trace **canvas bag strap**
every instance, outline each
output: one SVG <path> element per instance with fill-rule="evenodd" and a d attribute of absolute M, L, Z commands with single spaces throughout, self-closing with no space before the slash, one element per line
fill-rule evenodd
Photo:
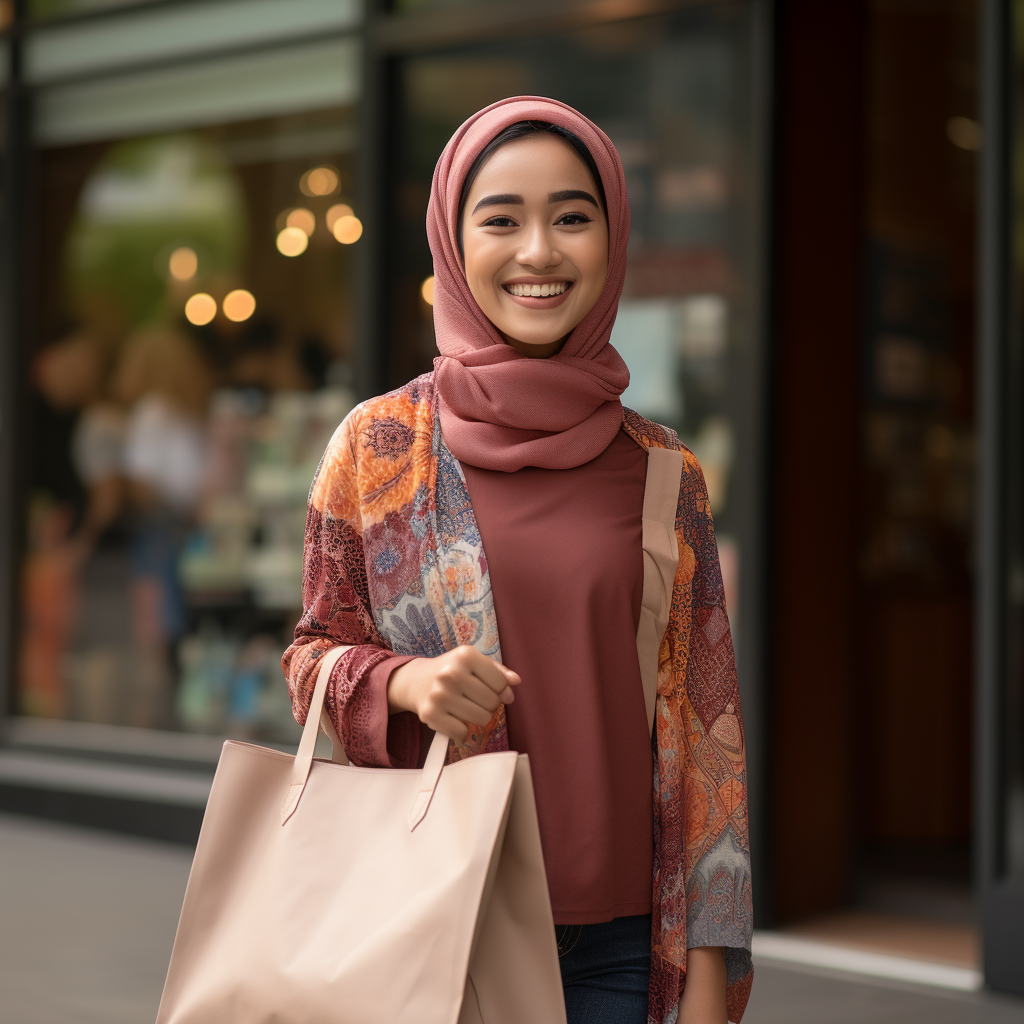
<path fill-rule="evenodd" d="M 306 721 L 294 761 L 286 800 L 281 812 L 281 824 L 285 825 L 297 807 L 310 773 L 318 729 L 322 728 L 332 742 L 334 763 L 345 764 L 349 762 L 337 732 L 324 707 L 327 688 L 332 670 L 340 657 L 352 648 L 348 645 L 335 647 L 322 656 Z M 408 818 L 409 829 L 413 831 L 426 815 L 437 786 L 448 750 L 448 739 L 438 732 L 432 742 L 422 772 L 423 784 L 415 799 Z"/>
<path fill-rule="evenodd" d="M 636 642 L 649 730 L 653 732 L 656 700 L 659 650 L 667 627 L 679 554 L 675 526 L 684 460 L 683 451 L 653 447 L 648 450 L 648 460 L 642 520 L 642 542 L 644 569 L 641 610 Z"/>
<path fill-rule="evenodd" d="M 321 726 L 323 718 L 327 718 L 330 729 L 328 734 L 334 746 L 334 759 L 338 760 L 338 751 L 345 760 L 340 763 L 348 763 L 341 743 L 324 707 L 326 692 L 332 670 L 341 656 L 351 649 L 351 645 L 333 647 L 321 657 L 319 669 L 304 727 L 293 765 L 287 798 L 281 812 L 282 825 L 290 818 L 297 806 L 310 771 L 318 730 Z"/>

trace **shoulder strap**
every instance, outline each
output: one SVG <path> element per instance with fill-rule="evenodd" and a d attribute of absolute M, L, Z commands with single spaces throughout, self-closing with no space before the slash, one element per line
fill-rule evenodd
<path fill-rule="evenodd" d="M 659 651 L 667 626 L 679 554 L 675 531 L 675 525 L 684 459 L 682 451 L 650 446 L 649 450 L 642 519 L 643 577 L 643 596 L 636 642 L 649 729 L 653 731 L 657 685 Z"/>

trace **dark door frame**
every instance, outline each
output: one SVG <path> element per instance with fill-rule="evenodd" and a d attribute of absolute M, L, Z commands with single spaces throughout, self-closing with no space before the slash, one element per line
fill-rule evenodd
<path fill-rule="evenodd" d="M 983 947 L 983 968 L 986 984 L 996 989 L 1024 994 L 1024 877 L 1009 875 L 1004 869 L 1004 705 L 1007 665 L 1006 535 L 1005 482 L 1012 469 L 1007 463 L 1007 408 L 1014 382 L 1010 380 L 1007 343 L 1010 329 L 1013 214 L 1012 24 L 1010 0 L 984 0 L 980 57 L 984 143 L 981 155 L 978 290 L 979 297 L 978 350 L 978 466 L 976 619 L 975 788 L 975 880 Z"/>

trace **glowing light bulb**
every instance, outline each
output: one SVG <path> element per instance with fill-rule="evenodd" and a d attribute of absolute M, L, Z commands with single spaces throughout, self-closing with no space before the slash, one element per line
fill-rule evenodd
<path fill-rule="evenodd" d="M 337 190 L 339 183 L 339 178 L 337 170 L 330 166 L 322 166 L 311 169 L 304 174 L 300 180 L 300 188 L 303 193 L 310 196 L 322 196 L 331 194 Z"/>
<path fill-rule="evenodd" d="M 223 300 L 222 307 L 225 317 L 234 322 L 241 322 L 250 318 L 255 311 L 256 305 L 255 299 L 251 292 L 245 289 L 237 289 L 228 293 Z"/>
<path fill-rule="evenodd" d="M 427 304 L 432 306 L 434 302 L 434 293 L 435 279 L 432 274 L 422 282 L 420 291 L 422 297 Z"/>
<path fill-rule="evenodd" d="M 309 209 L 303 208 L 295 208 L 289 212 L 286 218 L 285 223 L 287 227 L 297 228 L 302 231 L 308 236 L 312 235 L 316 226 L 316 220 L 314 215 Z"/>
<path fill-rule="evenodd" d="M 298 227 L 287 226 L 278 233 L 276 240 L 276 246 L 279 252 L 288 257 L 296 257 L 305 251 L 308 245 L 308 235 Z"/>
<path fill-rule="evenodd" d="M 217 311 L 217 304 L 214 298 L 206 293 L 196 293 L 187 300 L 184 311 L 188 321 L 194 325 L 201 326 L 208 324 L 214 319 Z"/>
<path fill-rule="evenodd" d="M 344 216 L 353 216 L 353 209 L 348 204 L 340 203 L 331 206 L 327 211 L 325 215 L 325 221 L 328 228 L 333 234 L 335 225 L 340 218 Z"/>
<path fill-rule="evenodd" d="M 168 267 L 171 276 L 179 281 L 187 281 L 194 277 L 198 268 L 198 258 L 194 250 L 189 247 L 185 246 L 176 249 L 170 254 Z"/>
<path fill-rule="evenodd" d="M 338 218 L 333 229 L 333 233 L 338 242 L 345 244 L 352 244 L 360 238 L 363 232 L 363 227 L 361 221 L 353 215 L 345 215 Z"/>

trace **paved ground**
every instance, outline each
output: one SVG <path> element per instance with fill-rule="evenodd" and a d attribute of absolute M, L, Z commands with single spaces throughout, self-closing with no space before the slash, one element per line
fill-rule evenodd
<path fill-rule="evenodd" d="M 983 993 L 969 995 L 894 983 L 878 982 L 804 968 L 799 969 L 763 962 L 757 963 L 753 993 L 743 1024 L 1024 1024 L 1024 1002 Z"/>
<path fill-rule="evenodd" d="M 0 815 L 0 1019 L 6 1024 L 153 1024 L 191 860 L 191 852 L 184 848 Z"/>
<path fill-rule="evenodd" d="M 0 815 L 0 1019 L 5 1024 L 153 1024 L 190 861 L 190 853 L 178 847 Z M 965 996 L 902 985 L 874 983 L 761 962 L 745 1024 L 1024 1024 L 1024 1003 L 986 995 Z"/>

